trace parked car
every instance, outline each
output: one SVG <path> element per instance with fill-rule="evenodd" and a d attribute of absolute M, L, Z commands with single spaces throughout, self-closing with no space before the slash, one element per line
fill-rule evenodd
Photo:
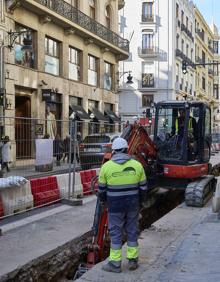
<path fill-rule="evenodd" d="M 111 151 L 112 141 L 113 143 L 114 139 L 120 136 L 120 133 L 106 133 L 104 134 L 92 134 L 85 137 L 79 148 L 79 154 L 80 162 L 82 170 L 89 169 L 93 167 L 100 167 L 102 163 L 105 152 L 106 153 Z"/>

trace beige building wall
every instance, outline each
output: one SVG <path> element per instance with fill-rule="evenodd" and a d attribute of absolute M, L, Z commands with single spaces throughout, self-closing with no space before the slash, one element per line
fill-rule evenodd
<path fill-rule="evenodd" d="M 218 40 L 216 36 L 212 30 L 207 24 L 199 10 L 195 6 L 195 29 L 196 33 L 195 48 L 195 61 L 197 64 L 206 63 L 212 63 L 215 61 L 219 61 L 219 57 L 214 48 L 214 41 Z M 215 83 L 219 89 L 219 81 L 217 69 L 216 67 L 207 65 L 201 65 L 196 67 L 196 96 L 197 100 L 200 100 L 206 102 L 210 105 L 212 109 L 213 114 L 219 106 L 219 99 L 216 94 L 214 90 Z M 212 126 L 214 126 L 214 114 L 213 117 L 213 122 Z"/>
<path fill-rule="evenodd" d="M 44 119 L 46 104 L 42 99 L 42 89 L 51 89 L 60 94 L 61 94 L 61 106 L 62 110 L 60 119 L 68 121 L 69 117 L 69 97 L 74 96 L 82 99 L 82 106 L 88 113 L 88 100 L 94 100 L 98 102 L 100 112 L 104 113 L 105 103 L 109 103 L 113 105 L 114 112 L 118 115 L 118 98 L 117 87 L 118 61 L 128 58 L 128 42 L 117 35 L 118 29 L 118 8 L 125 2 L 116 0 L 102 0 L 94 1 L 95 5 L 95 20 L 90 19 L 90 8 L 88 0 L 79 1 L 78 10 L 89 16 L 83 21 L 89 20 L 96 24 L 97 31 L 91 31 L 69 19 L 68 16 L 62 15 L 56 12 L 55 6 L 47 7 L 40 3 L 42 1 L 28 0 L 20 1 L 20 5 L 16 5 L 16 1 L 8 1 L 6 7 L 3 7 L 6 11 L 4 15 L 6 29 L 4 46 L 8 44 L 8 36 L 6 32 L 10 30 L 15 31 L 15 27 L 16 23 L 34 31 L 33 45 L 35 50 L 36 69 L 32 69 L 27 67 L 15 64 L 15 51 L 5 48 L 5 84 L 7 101 L 10 101 L 10 106 L 4 109 L 5 116 L 13 117 L 16 116 L 16 100 L 18 96 L 30 97 L 30 113 L 29 117 L 39 119 Z M 53 75 L 45 72 L 45 37 L 49 37 L 59 42 L 60 50 L 60 66 L 59 75 Z M 69 46 L 73 47 L 81 51 L 81 61 L 80 72 L 81 80 L 77 81 L 69 79 Z M 98 60 L 98 86 L 92 86 L 88 84 L 88 54 L 95 56 Z M 108 90 L 104 89 L 104 62 L 109 62 L 112 66 L 112 89 Z M 15 138 L 15 125 L 5 126 L 5 134 L 8 134 L 13 141 Z M 106 27 L 106 7 L 109 6 L 110 16 L 110 29 Z M 61 128 L 62 139 L 68 132 L 68 123 Z M 108 41 L 100 32 L 99 24 L 104 26 L 102 31 L 108 35 Z M 71 4 L 70 0 L 58 0 L 63 5 L 67 3 Z M 16 153 L 14 150 L 14 158 Z"/>

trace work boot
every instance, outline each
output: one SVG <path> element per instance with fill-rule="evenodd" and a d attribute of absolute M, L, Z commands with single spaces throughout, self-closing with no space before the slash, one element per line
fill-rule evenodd
<path fill-rule="evenodd" d="M 113 264 L 110 262 L 108 262 L 108 263 L 102 266 L 102 270 L 106 271 L 107 272 L 120 273 L 121 271 L 121 266 L 118 266 L 118 267 Z"/>
<path fill-rule="evenodd" d="M 128 264 L 128 268 L 131 272 L 132 271 L 137 269 L 139 265 L 138 264 L 138 259 L 129 259 Z"/>

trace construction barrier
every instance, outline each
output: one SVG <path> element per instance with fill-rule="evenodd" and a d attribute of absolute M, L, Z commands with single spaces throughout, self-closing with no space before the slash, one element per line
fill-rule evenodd
<path fill-rule="evenodd" d="M 36 179 L 32 179 L 25 184 L 22 184 L 20 187 L 14 186 L 3 189 L 0 190 L 0 218 L 6 215 L 10 215 L 36 207 L 58 201 L 62 198 L 63 199 L 70 197 L 68 196 L 81 197 L 84 195 L 89 195 L 93 193 L 91 190 L 91 182 L 95 176 L 99 174 L 100 169 L 94 169 L 90 170 L 87 170 L 75 173 L 75 178 L 74 195 L 72 195 L 73 189 L 72 185 L 73 177 L 73 173 L 71 173 L 70 184 L 70 196 L 69 193 L 69 173 L 53 176 L 40 178 Z M 95 190 L 99 189 L 96 185 Z"/>
<path fill-rule="evenodd" d="M 67 198 L 69 195 L 69 174 L 67 173 L 65 174 L 57 175 L 57 180 L 60 193 L 62 199 Z M 81 181 L 80 173 L 76 172 L 78 173 L 75 173 L 75 179 L 74 196 L 76 197 L 83 196 L 83 191 Z M 73 173 L 71 173 L 70 184 L 70 194 L 72 194 L 72 189 L 73 189 L 72 185 L 73 177 Z"/>
<path fill-rule="evenodd" d="M 29 182 L 27 182 L 27 183 L 18 187 L 15 186 L 4 189 L 1 190 L 1 195 L 3 206 L 4 211 L 4 215 L 8 215 L 23 211 L 29 209 L 33 208 L 33 197 Z"/>
<path fill-rule="evenodd" d="M 83 195 L 88 195 L 92 193 L 91 188 L 91 183 L 92 179 L 96 176 L 96 170 L 94 169 L 90 170 L 88 170 L 82 171 L 80 173 L 82 186 L 83 188 Z"/>
<path fill-rule="evenodd" d="M 58 188 L 58 185 L 56 176 L 49 176 L 51 177 L 47 177 L 36 179 L 34 179 L 30 180 L 31 188 L 34 199 L 34 206 L 38 206 L 46 204 L 60 200 L 60 192 Z"/>

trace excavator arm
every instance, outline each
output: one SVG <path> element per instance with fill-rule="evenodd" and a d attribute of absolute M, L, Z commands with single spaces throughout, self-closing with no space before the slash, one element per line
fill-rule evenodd
<path fill-rule="evenodd" d="M 145 128 L 139 125 L 128 125 L 124 130 L 121 136 L 122 137 L 127 140 L 129 146 L 128 153 L 136 159 L 141 162 L 146 172 L 149 172 L 149 168 L 152 167 L 152 162 L 156 160 L 156 148 L 153 142 L 150 138 Z M 88 246 L 87 263 L 86 268 L 88 269 L 105 258 L 103 252 L 108 232 L 107 207 L 101 204 L 99 198 L 97 198 L 96 208 L 94 217 L 93 228 L 92 226 L 93 233 L 93 237 L 92 244 Z M 111 158 L 111 153 L 108 153 L 104 156 L 103 163 L 107 161 Z M 97 184 L 98 178 L 97 176 L 92 183 L 92 191 L 94 188 Z"/>

